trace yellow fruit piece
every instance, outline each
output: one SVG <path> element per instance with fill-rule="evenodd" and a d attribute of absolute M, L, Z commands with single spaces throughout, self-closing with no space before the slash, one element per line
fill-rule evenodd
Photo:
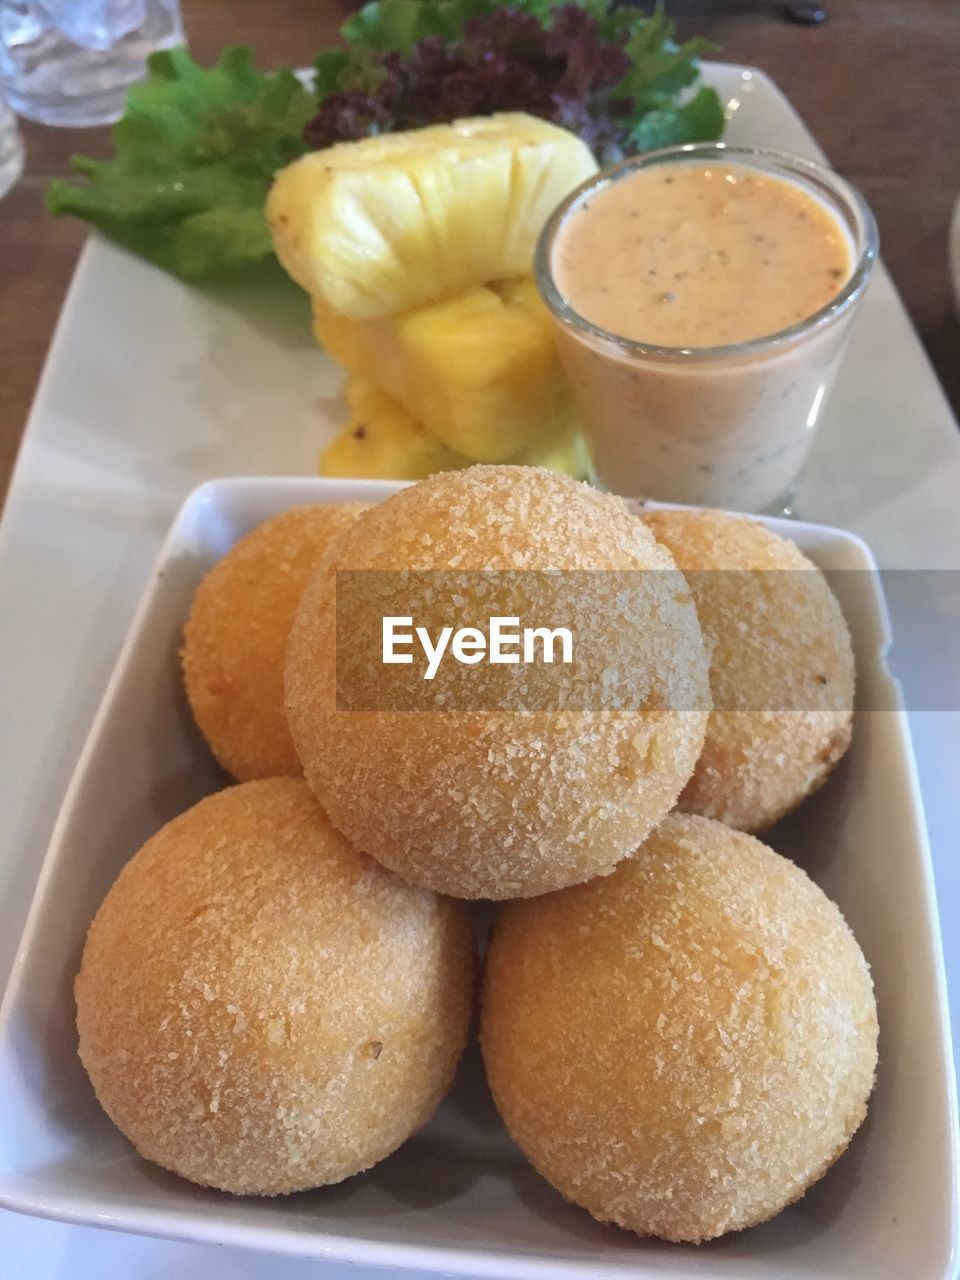
<path fill-rule="evenodd" d="M 471 460 L 455 453 L 434 437 L 393 398 L 361 379 L 350 379 L 345 390 L 350 416 L 347 427 L 319 456 L 318 470 L 321 475 L 363 478 L 422 479 L 437 471 L 457 469 L 471 465 Z"/>
<path fill-rule="evenodd" d="M 314 299 L 314 330 L 322 346 L 350 372 L 375 383 L 390 394 L 449 447 L 480 462 L 500 462 L 573 421 L 572 403 L 551 339 L 550 322 L 532 280 L 528 277 L 486 286 L 477 286 L 454 297 L 376 321 L 356 321 L 335 315 L 321 301 Z"/>
<path fill-rule="evenodd" d="M 582 480 L 588 479 L 591 475 L 592 465 L 587 445 L 579 429 L 574 425 L 565 430 L 545 438 L 508 461 L 518 464 L 543 467 Z"/>
<path fill-rule="evenodd" d="M 458 469 L 473 465 L 473 460 L 448 449 L 392 397 L 362 379 L 350 378 L 344 390 L 351 418 L 342 432 L 319 456 L 319 474 L 362 478 L 422 479 L 436 471 Z M 581 479 L 588 477 L 590 465 L 585 443 L 575 426 L 542 437 L 533 447 L 507 459 L 513 464 L 542 466 Z"/>
<path fill-rule="evenodd" d="M 587 145 L 573 134 L 523 113 L 506 113 L 342 143 L 299 159 L 278 173 L 265 208 L 279 259 L 292 277 L 333 311 L 357 319 L 375 319 L 453 295 L 491 280 L 531 273 L 534 244 L 546 220 L 558 203 L 598 167 Z"/>

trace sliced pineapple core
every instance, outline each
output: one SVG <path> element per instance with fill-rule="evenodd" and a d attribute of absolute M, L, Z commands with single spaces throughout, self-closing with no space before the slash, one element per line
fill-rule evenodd
<path fill-rule="evenodd" d="M 480 462 L 503 462 L 541 437 L 554 435 L 573 420 L 573 405 L 552 343 L 547 315 L 530 277 L 488 286 L 477 286 L 449 299 L 376 321 L 354 321 L 335 315 L 321 302 L 314 299 L 314 329 L 319 341 L 348 371 L 373 382 L 396 398 L 409 412 L 452 449 Z"/>
<path fill-rule="evenodd" d="M 302 157 L 278 173 L 265 208 L 279 259 L 295 281 L 335 312 L 356 319 L 375 319 L 446 297 L 491 280 L 530 273 L 536 239 L 549 214 L 572 189 L 597 169 L 589 148 L 576 135 L 523 113 L 508 113 L 344 143 Z"/>
<path fill-rule="evenodd" d="M 350 377 L 344 391 L 351 417 L 342 433 L 320 455 L 317 468 L 322 475 L 366 478 L 421 479 L 437 471 L 463 468 L 472 464 L 472 460 L 450 450 L 439 441 L 398 402 L 363 379 Z M 581 479 L 589 475 L 589 460 L 583 438 L 574 426 L 542 438 L 531 448 L 508 459 L 514 464 L 543 466 Z"/>

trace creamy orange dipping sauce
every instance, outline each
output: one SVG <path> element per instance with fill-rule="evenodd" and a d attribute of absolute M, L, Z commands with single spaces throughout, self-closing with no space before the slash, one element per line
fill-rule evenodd
<path fill-rule="evenodd" d="M 551 266 L 558 290 L 584 319 L 612 333 L 650 345 L 700 348 L 742 342 L 779 332 L 816 313 L 836 296 L 852 274 L 853 253 L 849 235 L 829 209 L 797 183 L 736 164 L 672 163 L 637 170 L 591 195 L 565 219 L 554 243 Z"/>

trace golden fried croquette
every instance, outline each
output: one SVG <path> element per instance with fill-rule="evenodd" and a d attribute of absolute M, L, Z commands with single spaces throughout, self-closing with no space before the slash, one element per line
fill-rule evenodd
<path fill-rule="evenodd" d="M 609 872 L 673 806 L 699 755 L 709 702 L 705 656 L 692 601 L 671 559 L 619 499 L 537 467 L 481 467 L 434 476 L 370 509 L 347 531 L 306 592 L 291 633 L 285 680 L 289 722 L 306 777 L 331 819 L 354 843 L 409 880 L 455 896 L 497 898 L 534 895 Z M 379 574 L 372 602 L 376 615 L 412 616 L 436 635 L 444 622 L 522 613 L 545 625 L 568 625 L 577 636 L 590 631 L 589 656 L 557 677 L 568 701 L 529 712 L 519 710 L 516 687 L 492 707 L 449 703 L 455 709 L 403 710 L 377 702 L 379 660 L 354 671 L 355 685 L 372 693 L 365 711 L 338 707 L 336 572 L 340 570 L 413 570 L 413 576 Z M 626 666 L 640 688 L 640 700 L 623 709 L 588 702 L 607 676 L 610 655 L 632 645 Z M 503 667 L 451 666 L 462 687 L 496 677 Z M 522 572 L 543 569 L 567 570 L 564 576 Z"/>
<path fill-rule="evenodd" d="M 791 810 L 822 783 L 850 744 L 854 690 L 854 661 L 847 625 L 823 574 L 793 544 L 754 521 L 711 511 L 661 510 L 645 514 L 644 521 L 686 574 L 711 658 L 710 684 L 714 707 L 708 726 L 703 752 L 679 802 L 679 809 L 712 817 L 745 831 L 762 830 Z"/>
<path fill-rule="evenodd" d="M 184 633 L 182 660 L 186 691 L 195 720 L 218 762 L 234 778 L 241 781 L 280 775 L 298 776 L 302 771 L 288 731 L 283 704 L 283 669 L 290 626 L 305 585 L 333 539 L 349 526 L 364 508 L 358 502 L 296 507 L 263 523 L 238 542 L 205 577 L 196 594 Z"/>
<path fill-rule="evenodd" d="M 507 904 L 495 927 L 486 963 L 481 1030 L 485 1064 L 494 1099 L 511 1135 L 541 1174 L 563 1194 L 601 1220 L 667 1240 L 699 1242 L 764 1221 L 801 1196 L 842 1153 L 864 1117 L 877 1063 L 877 1012 L 867 963 L 839 911 L 803 871 L 753 838 L 709 819 L 679 814 L 668 816 L 633 857 L 622 862 L 610 877 L 531 901 Z"/>
<path fill-rule="evenodd" d="M 143 1156 L 195 1182 L 237 1193 L 273 1195 L 337 1182 L 383 1159 L 427 1120 L 450 1083 L 467 1034 L 473 988 L 473 936 L 461 907 L 403 882 L 357 851 L 331 827 L 303 779 L 276 778 L 233 787 L 207 798 L 157 832 L 122 871 L 90 928 L 75 989 L 81 1058 L 104 1109 Z"/>

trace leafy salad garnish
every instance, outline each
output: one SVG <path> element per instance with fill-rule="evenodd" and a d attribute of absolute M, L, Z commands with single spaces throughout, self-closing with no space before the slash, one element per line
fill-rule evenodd
<path fill-rule="evenodd" d="M 528 111 L 579 133 L 604 163 L 636 150 L 719 137 L 725 123 L 719 98 L 708 86 L 686 94 L 699 77 L 698 59 L 709 46 L 699 38 L 676 44 L 673 24 L 659 6 L 650 15 L 604 0 L 429 0 L 373 0 L 342 25 L 343 46 L 322 52 L 314 61 L 314 84 L 309 91 L 291 70 L 262 75 L 254 70 L 249 49 L 229 47 L 214 67 L 202 70 L 183 48 L 156 53 L 148 61 L 148 79 L 128 90 L 124 117 L 114 128 L 115 157 L 103 162 L 76 155 L 72 163 L 86 182 L 53 181 L 46 196 L 52 213 L 77 215 L 157 264 L 189 280 L 209 277 L 269 258 L 274 253 L 262 206 L 274 172 L 303 152 L 340 141 L 498 111 Z"/>
<path fill-rule="evenodd" d="M 154 53 L 149 62 L 149 79 L 128 89 L 124 116 L 112 130 L 116 156 L 103 162 L 75 155 L 72 165 L 89 180 L 84 186 L 55 180 L 46 192 L 49 210 L 81 217 L 137 252 L 184 278 L 199 278 L 262 260 L 274 252 L 262 207 L 273 173 L 305 150 L 302 128 L 315 109 L 315 101 L 290 71 L 264 76 L 254 71 L 248 48 L 227 48 L 213 68 L 201 70 L 183 48 Z"/>

